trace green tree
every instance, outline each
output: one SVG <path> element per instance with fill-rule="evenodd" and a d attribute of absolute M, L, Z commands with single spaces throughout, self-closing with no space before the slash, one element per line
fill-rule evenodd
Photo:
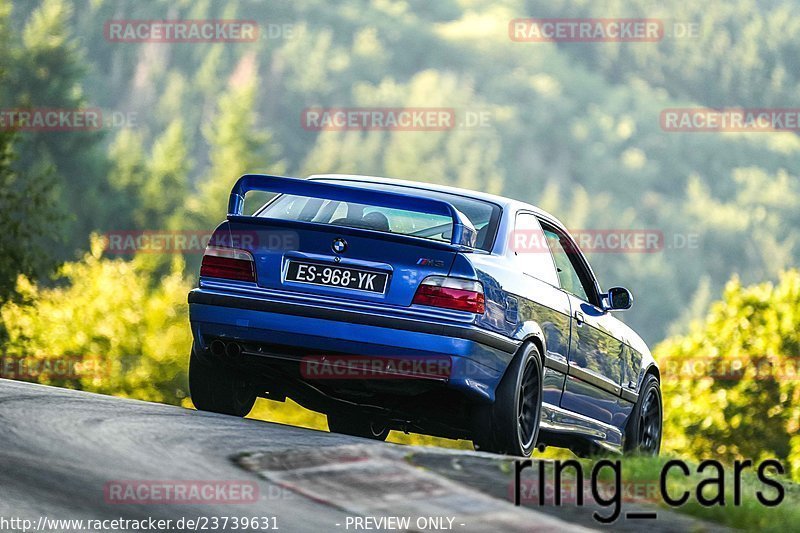
<path fill-rule="evenodd" d="M 19 277 L 16 288 L 20 301 L 6 303 L 0 310 L 0 316 L 9 334 L 3 355 L 13 361 L 24 360 L 27 367 L 57 366 L 58 361 L 74 359 L 86 365 L 69 374 L 50 373 L 37 376 L 39 382 L 102 393 L 164 403 L 179 404 L 187 395 L 186 372 L 191 336 L 186 321 L 188 310 L 186 294 L 192 285 L 183 277 L 183 264 L 179 256 L 175 258 L 170 272 L 163 276 L 154 275 L 146 256 L 131 261 L 102 258 L 103 242 L 94 237 L 91 250 L 80 261 L 63 264 L 58 275 L 63 286 L 45 289 L 23 276 Z"/>
<path fill-rule="evenodd" d="M 504 187 L 503 171 L 499 162 L 502 142 L 496 130 L 498 123 L 469 126 L 466 121 L 481 117 L 490 122 L 501 120 L 499 112 L 475 95 L 471 88 L 471 80 L 433 70 L 427 70 L 416 74 L 406 85 L 387 78 L 377 85 L 359 83 L 353 88 L 352 107 L 379 108 L 445 108 L 453 111 L 453 127 L 440 131 L 433 127 L 430 131 L 407 131 L 400 129 L 392 131 L 321 131 L 303 164 L 303 173 L 331 172 L 372 174 L 445 184 L 500 194 Z"/>
<path fill-rule="evenodd" d="M 108 148 L 108 156 L 110 164 L 108 179 L 113 193 L 109 196 L 108 201 L 113 202 L 117 209 L 118 216 L 109 225 L 108 230 L 123 230 L 136 229 L 133 210 L 136 206 L 132 200 L 140 197 L 142 187 L 147 178 L 148 166 L 147 156 L 145 152 L 143 136 L 140 131 L 126 128 L 119 131 Z"/>
<path fill-rule="evenodd" d="M 198 193 L 186 201 L 187 217 L 195 229 L 211 230 L 225 217 L 230 189 L 242 174 L 250 172 L 265 172 L 279 174 L 283 171 L 283 165 L 277 158 L 270 131 L 258 127 L 255 106 L 257 82 L 253 75 L 232 88 L 220 98 L 216 117 L 204 128 L 203 133 L 210 148 L 208 170 L 200 182 Z"/>
<path fill-rule="evenodd" d="M 120 204 L 120 215 L 114 221 L 114 229 L 178 229 L 181 224 L 178 215 L 189 192 L 188 175 L 191 164 L 188 158 L 183 122 L 178 118 L 156 139 L 149 154 L 145 154 L 142 134 L 129 128 L 121 130 L 109 148 L 111 168 L 108 178 L 115 193 L 108 200 Z"/>
<path fill-rule="evenodd" d="M 52 251 L 59 259 L 72 258 L 75 250 L 86 247 L 89 232 L 103 225 L 105 221 L 116 215 L 104 202 L 109 190 L 105 175 L 105 157 L 101 150 L 102 131 L 27 131 L 19 133 L 16 151 L 19 156 L 13 166 L 20 175 L 34 176 L 51 172 L 53 204 L 51 208 L 61 219 L 58 225 L 52 225 L 42 239 L 42 246 Z M 81 81 L 86 70 L 83 54 L 71 31 L 72 4 L 64 0 L 44 0 L 37 4 L 24 21 L 20 32 L 12 32 L 4 49 L 6 75 L 0 88 L 0 103 L 4 108 L 73 110 L 88 107 Z"/>
<path fill-rule="evenodd" d="M 665 416 L 664 449 L 695 459 L 712 457 L 730 461 L 745 458 L 755 460 L 775 458 L 791 465 L 794 478 L 800 480 L 800 369 L 798 355 L 800 351 L 800 270 L 791 270 L 781 274 L 777 284 L 764 283 L 744 288 L 736 277 L 727 284 L 721 301 L 715 302 L 704 319 L 693 324 L 688 334 L 668 339 L 655 348 L 655 356 L 661 366 Z"/>
<path fill-rule="evenodd" d="M 52 231 L 52 224 L 59 219 L 53 213 L 54 203 L 52 173 L 49 168 L 43 167 L 36 171 L 32 170 L 19 172 L 15 169 L 18 152 L 19 134 L 4 128 L 0 131 L 0 303 L 13 296 L 17 275 L 40 276 L 48 272 L 56 265 L 51 248 L 44 245 L 48 233 Z M 12 53 L 0 56 L 0 103 L 8 103 L 9 94 L 5 88 L 17 73 L 19 57 Z M 0 46 L 5 50 L 11 49 L 12 36 L 9 30 L 10 3 L 3 1 L 0 5 Z"/>
<path fill-rule="evenodd" d="M 18 275 L 35 276 L 42 275 L 54 266 L 52 256 L 46 248 L 42 246 L 42 238 L 57 219 L 51 214 L 52 202 L 49 187 L 49 176 L 21 175 L 12 169 L 14 154 L 13 147 L 14 133 L 0 132 L 0 303 L 12 296 Z"/>

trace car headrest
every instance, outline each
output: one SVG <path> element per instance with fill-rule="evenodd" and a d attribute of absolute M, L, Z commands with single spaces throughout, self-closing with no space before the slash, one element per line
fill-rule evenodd
<path fill-rule="evenodd" d="M 388 218 L 382 213 L 376 211 L 366 214 L 362 219 L 362 226 L 368 229 L 371 229 L 379 231 L 390 231 L 390 228 Z"/>

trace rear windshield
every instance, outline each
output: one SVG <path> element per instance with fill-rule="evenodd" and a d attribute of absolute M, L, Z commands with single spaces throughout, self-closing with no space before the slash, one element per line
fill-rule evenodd
<path fill-rule="evenodd" d="M 452 234 L 452 221 L 450 217 L 405 210 L 292 195 L 281 195 L 266 205 L 256 216 L 270 218 L 321 223 L 374 230 L 418 237 L 439 241 L 450 242 Z M 403 193 L 412 192 L 421 196 L 443 200 L 451 204 L 470 221 L 477 231 L 476 248 L 489 251 L 493 243 L 500 214 L 500 207 L 488 202 L 452 194 L 394 185 L 369 183 L 368 188 Z M 318 180 L 330 183 L 340 183 L 344 180 Z"/>

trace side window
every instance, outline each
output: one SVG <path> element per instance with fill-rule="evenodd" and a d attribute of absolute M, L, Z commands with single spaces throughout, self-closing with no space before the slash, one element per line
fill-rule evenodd
<path fill-rule="evenodd" d="M 534 215 L 527 213 L 518 213 L 515 222 L 515 227 L 510 245 L 514 251 L 519 265 L 524 273 L 558 287 L 559 281 L 545 237 L 539 222 Z"/>
<path fill-rule="evenodd" d="M 568 240 L 549 228 L 545 228 L 544 233 L 553 255 L 561 288 L 583 300 L 597 305 L 596 299 L 590 277 L 583 267 L 574 251 L 572 242 Z"/>

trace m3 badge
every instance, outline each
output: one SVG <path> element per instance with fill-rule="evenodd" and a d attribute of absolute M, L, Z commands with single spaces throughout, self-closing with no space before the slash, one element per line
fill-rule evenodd
<path fill-rule="evenodd" d="M 445 266 L 443 260 L 437 260 L 426 258 L 419 258 L 416 264 L 419 266 L 430 266 L 442 268 Z"/>

